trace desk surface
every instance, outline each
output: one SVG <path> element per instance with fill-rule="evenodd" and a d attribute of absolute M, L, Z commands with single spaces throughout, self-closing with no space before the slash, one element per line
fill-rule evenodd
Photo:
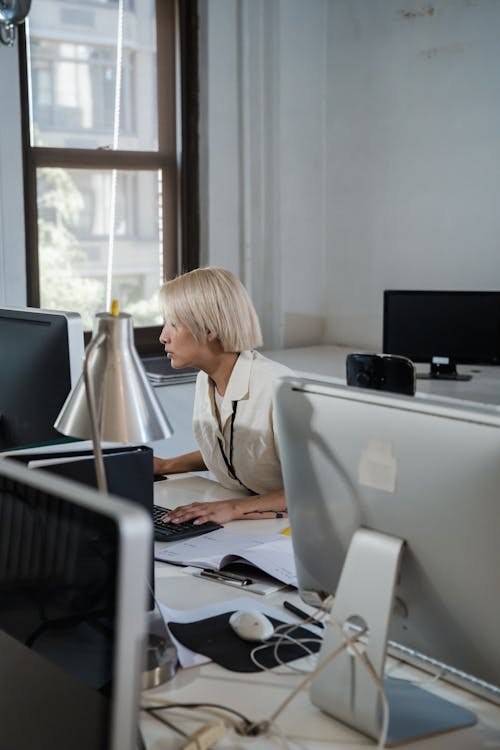
<path fill-rule="evenodd" d="M 427 393 L 436 396 L 497 405 L 500 404 L 500 366 L 475 366 L 461 365 L 457 368 L 459 373 L 472 375 L 472 379 L 468 381 L 440 380 L 433 379 L 427 380 L 417 378 L 417 393 Z M 298 374 L 313 377 L 338 378 L 345 381 L 345 363 L 347 354 L 364 351 L 350 347 L 344 347 L 329 345 L 319 345 L 299 348 L 265 351 L 266 356 L 288 366 Z M 429 365 L 417 364 L 417 373 L 426 373 L 429 369 Z"/>
<path fill-rule="evenodd" d="M 282 669 L 265 673 L 240 674 L 227 671 L 212 662 L 202 666 L 179 670 L 173 680 L 153 690 L 144 691 L 144 701 L 214 702 L 239 710 L 256 721 L 267 718 L 304 676 L 286 672 Z M 289 739 L 289 746 L 276 737 L 237 738 L 231 733 L 217 743 L 216 748 L 250 748 L 257 750 L 286 747 L 305 750 L 355 750 L 362 747 L 373 746 L 373 742 L 329 717 L 311 704 L 305 688 L 292 701 L 279 719 L 278 724 Z M 414 743 L 410 746 L 416 750 L 485 750 L 500 747 L 500 708 L 443 682 L 434 682 L 429 689 L 469 708 L 477 714 L 479 721 L 476 726 Z M 169 606 L 180 609 L 223 601 L 228 601 L 241 594 L 230 587 L 195 577 L 183 568 L 162 563 L 155 563 L 156 592 L 158 599 Z M 155 501 L 170 508 L 193 499 L 222 499 L 235 495 L 207 478 L 191 475 L 181 475 L 155 484 Z M 184 740 L 148 716 L 142 724 L 148 750 L 176 749 L 181 747 Z M 286 525 L 286 520 L 264 520 L 228 523 L 227 530 L 235 534 L 258 530 L 278 531 Z M 293 590 L 264 596 L 245 594 L 255 601 L 279 607 L 285 597 L 306 609 Z M 390 660 L 390 674 L 429 683 L 431 678 L 409 666 Z M 182 718 L 169 713 L 167 717 L 182 722 Z M 200 725 L 193 723 L 189 731 L 193 731 Z"/>

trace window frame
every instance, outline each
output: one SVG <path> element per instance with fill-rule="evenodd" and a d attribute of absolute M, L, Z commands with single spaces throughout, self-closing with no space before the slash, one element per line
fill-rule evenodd
<path fill-rule="evenodd" d="M 19 28 L 19 65 L 20 71 L 26 253 L 27 304 L 31 307 L 40 307 L 40 272 L 38 250 L 37 169 L 44 167 L 119 170 L 160 170 L 164 205 L 163 258 L 163 280 L 199 266 L 199 215 L 198 124 L 199 114 L 198 91 L 198 19 L 197 0 L 155 0 L 157 32 L 157 73 L 158 151 L 137 151 L 98 149 L 80 149 L 31 146 L 26 32 L 23 24 Z M 160 326 L 134 328 L 136 348 L 142 356 L 162 354 L 158 340 Z M 91 331 L 85 333 L 86 342 L 90 339 Z M 174 175 L 174 179 L 167 179 L 167 175 Z"/>

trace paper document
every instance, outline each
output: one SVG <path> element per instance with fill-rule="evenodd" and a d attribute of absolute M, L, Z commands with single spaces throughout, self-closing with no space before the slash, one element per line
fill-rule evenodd
<path fill-rule="evenodd" d="M 185 565 L 214 570 L 222 570 L 242 564 L 250 565 L 287 585 L 297 586 L 297 579 L 291 539 L 280 534 L 237 534 L 222 529 L 193 538 L 161 546 L 154 551 L 156 559 L 174 564 Z"/>

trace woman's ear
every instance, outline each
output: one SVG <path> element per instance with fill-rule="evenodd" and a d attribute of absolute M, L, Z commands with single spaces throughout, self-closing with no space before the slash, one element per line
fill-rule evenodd
<path fill-rule="evenodd" d="M 207 332 L 207 340 L 210 342 L 217 340 L 217 334 L 209 330 Z"/>

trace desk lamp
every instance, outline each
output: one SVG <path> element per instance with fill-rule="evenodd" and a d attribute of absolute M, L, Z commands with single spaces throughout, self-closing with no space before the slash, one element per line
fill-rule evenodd
<path fill-rule="evenodd" d="M 107 493 L 107 483 L 102 453 L 101 441 L 132 443 L 152 441 L 170 437 L 172 430 L 149 381 L 134 345 L 132 318 L 129 314 L 119 312 L 118 303 L 114 299 L 110 313 L 98 313 L 92 338 L 84 353 L 82 374 L 66 400 L 54 425 L 57 430 L 68 436 L 92 440 L 98 488 L 102 492 Z"/>
<path fill-rule="evenodd" d="M 93 336 L 84 353 L 82 374 L 67 398 L 53 426 L 63 434 L 92 441 L 98 489 L 104 494 L 108 493 L 106 476 L 100 440 L 116 442 L 133 443 L 157 440 L 171 436 L 172 430 L 149 381 L 134 345 L 132 318 L 129 314 L 119 312 L 118 302 L 114 299 L 110 313 L 97 313 Z M 143 675 L 143 687 L 153 687 L 174 676 L 177 663 L 176 649 L 167 634 L 159 635 L 155 633 L 153 628 L 149 634 L 146 652 L 146 663 Z"/>

